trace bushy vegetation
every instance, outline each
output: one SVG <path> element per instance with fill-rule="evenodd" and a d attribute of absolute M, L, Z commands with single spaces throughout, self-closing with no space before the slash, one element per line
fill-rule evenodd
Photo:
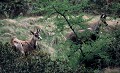
<path fill-rule="evenodd" d="M 91 19 L 85 20 L 83 19 L 84 13 L 81 13 L 85 10 L 98 9 L 102 7 L 103 7 L 103 11 L 104 13 L 104 8 L 103 6 L 105 5 L 104 0 L 99 1 L 101 2 L 96 2 L 95 6 L 92 6 L 91 0 L 38 0 L 34 1 L 30 0 L 26 1 L 27 0 L 14 0 L 10 1 L 8 0 L 4 1 L 5 0 L 1 1 L 1 9 L 0 13 L 5 14 L 9 17 L 13 18 L 20 15 L 20 13 L 25 13 L 29 10 L 29 6 L 31 6 L 32 10 L 31 14 L 32 13 L 34 13 L 39 15 L 43 14 L 45 18 L 41 19 L 32 23 L 31 19 L 28 23 L 28 25 L 24 25 L 25 22 L 27 22 L 28 21 L 21 22 L 23 25 L 15 23 L 17 22 L 17 20 L 12 23 L 7 23 L 7 21 L 1 20 L 0 23 L 0 35 L 0 39 L 2 39 L 0 43 L 0 72 L 3 73 L 33 73 L 94 73 L 99 72 L 103 69 L 107 67 L 119 67 L 120 65 L 119 59 L 120 57 L 120 49 L 119 51 L 120 45 L 120 38 L 120 34 L 119 25 L 117 25 L 113 28 L 109 30 L 106 27 L 102 30 L 99 31 L 103 33 L 97 33 L 98 38 L 95 40 L 87 40 L 89 39 L 89 35 L 93 34 L 95 32 L 89 33 L 91 32 L 86 31 L 82 33 L 78 33 L 78 30 L 81 29 L 86 30 L 88 27 L 85 22 L 89 21 Z M 10 43 L 6 42 L 5 33 L 10 33 L 10 37 L 13 35 L 17 35 L 17 37 L 21 39 L 25 39 L 28 35 L 23 31 L 29 30 L 27 29 L 35 28 L 35 24 L 36 25 L 40 26 L 41 23 L 43 24 L 42 26 L 45 26 L 45 28 L 43 28 L 41 34 L 43 35 L 42 46 L 45 42 L 46 45 L 43 47 L 41 47 L 41 44 L 38 44 L 35 54 L 33 50 L 28 56 L 22 56 L 20 52 L 10 45 Z M 77 41 L 77 44 L 75 44 L 66 38 L 66 34 L 71 31 L 75 34 Z M 50 50 L 52 47 L 55 51 L 55 55 L 54 59 L 51 58 L 51 54 L 49 54 L 41 52 L 41 48 L 43 50 Z M 119 8 L 119 4 L 117 3 L 116 5 L 112 5 L 109 9 L 110 9 L 109 13 L 117 12 Z M 45 23 L 48 25 L 46 26 L 42 22 L 45 22 L 48 21 L 53 22 L 53 25 L 48 23 Z M 81 43 L 78 40 L 81 40 L 82 37 L 82 40 L 86 40 Z M 50 28 L 47 27 L 48 26 L 50 27 L 54 27 L 54 29 Z M 103 30 L 105 29 L 109 31 L 107 31 Z M 94 7 L 98 7 L 99 8 L 94 8 Z M 27 5 L 30 3 L 31 5 Z M 102 13 L 102 9 L 100 9 L 101 11 Z M 36 26 L 38 29 L 39 27 Z M 44 30 L 47 29 L 49 30 Z"/>
<path fill-rule="evenodd" d="M 113 30 L 111 36 L 112 34 L 113 39 L 107 50 L 108 54 L 110 55 L 110 59 L 112 59 L 110 65 L 112 66 L 116 66 L 114 67 L 118 66 L 119 68 L 120 64 L 119 60 L 120 54 L 120 43 L 119 45 L 120 41 L 120 32 L 119 34 L 120 30 L 119 28 L 120 26 L 118 25 L 117 24 Z"/>
<path fill-rule="evenodd" d="M 112 33 L 113 35 L 111 38 L 109 34 L 107 35 L 102 35 L 99 39 L 94 42 L 90 44 L 83 44 L 82 46 L 83 52 L 84 50 L 85 57 L 82 56 L 79 50 L 74 53 L 73 52 L 72 50 L 76 49 L 75 46 L 71 47 L 70 50 L 69 54 L 73 54 L 70 57 L 66 58 L 65 57 L 66 56 L 68 51 L 65 50 L 68 50 L 64 48 L 64 51 L 62 51 L 62 55 L 61 56 L 64 54 L 64 59 L 59 57 L 55 60 L 51 60 L 49 56 L 45 54 L 32 54 L 32 53 L 26 57 L 22 56 L 19 51 L 16 51 L 15 48 L 11 47 L 9 43 L 2 44 L 4 43 L 0 42 L 0 61 L 0 68 L 2 73 L 11 72 L 27 73 L 31 72 L 32 73 L 36 72 L 45 73 L 49 73 L 53 72 L 64 73 L 73 72 L 71 73 L 86 72 L 94 72 L 99 71 L 104 68 L 109 67 L 116 67 L 120 66 L 119 57 L 120 52 L 119 49 L 119 29 L 115 29 Z M 58 54 L 60 55 L 59 51 Z M 64 53 L 65 51 L 67 53 Z M 64 44 L 63 46 L 65 47 Z M 60 48 L 60 45 L 59 46 Z"/>
<path fill-rule="evenodd" d="M 19 51 L 17 52 L 14 51 L 16 50 L 12 47 L 11 47 L 9 43 L 2 44 L 2 42 L 0 42 L 0 49 L 1 47 L 0 52 L 1 50 L 0 57 L 0 72 L 3 73 L 8 73 L 6 72 L 13 73 L 30 73 L 28 72 L 33 73 L 50 73 L 55 72 L 62 73 L 60 72 L 64 73 L 71 72 L 73 71 L 69 68 L 67 61 L 60 61 L 59 59 L 55 61 L 53 61 L 46 55 L 41 54 L 43 55 L 36 54 L 38 55 L 30 55 L 27 57 L 21 56 Z"/>
<path fill-rule="evenodd" d="M 1 0 L 0 3 L 0 11 L 1 15 L 0 16 L 3 18 L 14 18 L 18 16 L 25 15 L 23 16 L 28 15 L 26 16 L 31 15 L 44 15 L 46 14 L 48 10 L 44 10 L 44 7 L 48 7 L 51 3 L 48 2 L 50 2 L 54 3 L 55 1 L 56 0 L 35 0 L 37 1 L 29 0 L 11 0 L 13 1 L 7 0 Z M 108 7 L 106 1 L 107 0 L 83 0 L 85 1 L 79 0 L 68 0 L 69 4 L 73 6 L 73 8 L 75 8 L 72 12 L 77 14 L 78 13 L 81 11 L 84 12 L 93 13 L 91 14 L 95 13 L 93 14 L 99 14 L 103 12 L 105 12 L 111 15 L 116 15 L 116 16 L 118 15 L 119 17 L 120 13 L 119 15 L 120 5 L 119 0 L 112 1 Z M 58 1 L 63 1 L 61 0 L 57 0 L 58 4 L 61 3 Z M 86 5 L 86 7 L 82 6 L 81 3 L 84 5 Z M 63 6 L 65 9 L 64 5 L 65 4 L 60 5 Z M 81 10 L 78 9 L 81 7 Z M 87 5 L 86 3 L 87 1 Z M 76 6 L 78 7 L 75 7 Z"/>
<path fill-rule="evenodd" d="M 0 3 L 0 16 L 2 16 L 2 18 L 14 18 L 20 15 L 20 14 L 25 15 L 27 14 L 29 7 L 29 2 L 31 1 L 27 0 L 11 0 L 13 1 L 9 0 L 1 0 Z"/>
<path fill-rule="evenodd" d="M 120 16 L 119 12 L 120 8 L 120 5 L 119 0 L 111 1 L 112 0 L 89 0 L 88 6 L 85 8 L 84 9 L 85 12 L 96 14 L 99 14 L 103 12 L 109 14 L 109 15 L 119 17 Z M 109 3 L 106 2 L 108 1 Z"/>

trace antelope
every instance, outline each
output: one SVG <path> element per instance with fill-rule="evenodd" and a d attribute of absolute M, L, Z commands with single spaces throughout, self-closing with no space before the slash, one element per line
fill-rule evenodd
<path fill-rule="evenodd" d="M 105 25 L 103 26 L 108 26 L 107 21 L 106 23 L 106 19 L 107 15 L 106 14 L 102 14 L 100 17 L 100 20 L 91 24 L 94 26 L 91 26 L 88 28 L 87 29 L 94 32 L 98 34 L 103 23 Z"/>
<path fill-rule="evenodd" d="M 106 22 L 106 17 L 108 17 L 104 14 L 103 14 L 100 16 L 100 20 L 97 22 L 93 23 L 94 25 L 86 29 L 91 32 L 93 33 L 88 37 L 89 38 L 85 40 L 85 41 L 89 40 L 89 39 L 94 41 L 95 39 L 96 41 L 97 35 L 98 33 L 99 35 L 100 29 L 103 23 L 106 27 L 108 24 Z M 79 44 L 77 43 L 81 43 L 85 42 L 81 39 L 84 39 L 84 37 L 78 38 L 76 36 L 73 32 L 71 32 L 67 34 L 66 39 L 69 39 L 70 40 L 74 43 Z M 83 33 L 87 30 L 84 29 L 80 29 L 82 30 L 78 30 L 78 33 Z"/>
<path fill-rule="evenodd" d="M 37 40 L 41 39 L 40 40 L 43 38 L 39 35 L 40 30 L 38 28 L 36 32 L 30 31 L 32 34 L 33 35 L 31 39 L 29 40 L 24 40 L 26 41 L 20 40 L 16 37 L 13 37 L 11 40 L 12 47 L 13 46 L 17 49 L 15 50 L 19 50 L 22 54 L 26 56 L 26 55 L 28 52 L 33 50 L 36 49 L 37 41 Z"/>

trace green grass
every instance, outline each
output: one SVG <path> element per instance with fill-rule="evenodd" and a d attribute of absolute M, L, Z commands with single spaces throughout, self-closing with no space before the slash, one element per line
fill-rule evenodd
<path fill-rule="evenodd" d="M 86 56 L 84 59 L 82 55 L 81 56 L 81 52 L 82 51 L 78 50 L 75 52 L 73 51 L 79 47 L 74 45 L 74 46 L 70 48 L 70 45 L 73 44 L 69 41 L 65 41 L 64 38 L 67 33 L 70 29 L 66 29 L 62 32 L 61 33 L 53 31 L 54 29 L 55 31 L 56 26 L 55 26 L 53 21 L 52 20 L 50 21 L 41 22 L 36 20 L 36 21 L 31 21 L 31 17 L 30 20 L 26 18 L 22 17 L 22 18 L 15 19 L 13 20 L 17 23 L 10 22 L 9 20 L 4 20 L 0 21 L 0 39 L 3 43 L 8 42 L 10 42 L 12 36 L 16 36 L 18 39 L 23 40 L 27 40 L 33 35 L 30 35 L 30 30 L 34 30 L 34 28 L 40 28 L 42 26 L 41 30 L 43 30 L 44 31 L 39 34 L 42 34 L 43 40 L 39 40 L 38 43 L 39 47 L 36 51 L 36 55 L 33 56 L 35 57 L 43 55 L 50 55 L 52 61 L 60 60 L 61 61 L 66 61 L 67 63 L 68 64 L 63 66 L 68 66 L 75 69 L 78 68 L 79 64 L 79 63 L 83 61 L 83 65 L 85 63 L 84 60 L 90 61 L 94 59 L 94 55 L 96 55 L 104 59 L 103 61 L 106 63 L 109 63 L 109 56 L 106 52 L 106 46 L 107 46 L 111 43 L 111 39 L 112 39 L 110 34 L 105 32 L 101 33 L 99 39 L 98 38 L 95 42 L 91 42 L 91 44 L 82 44 L 82 49 Z M 57 37 L 58 44 L 53 44 L 53 42 Z M 52 31 L 55 35 L 48 36 L 48 33 L 50 33 L 51 35 Z M 86 36 L 86 34 L 82 33 L 81 36 Z M 70 57 L 68 57 L 68 55 L 73 55 Z M 27 23 L 27 25 L 24 25 L 24 23 Z M 97 71 L 98 70 L 94 71 L 97 72 Z M 80 28 L 75 28 L 78 29 Z M 30 23 L 32 22 L 32 24 Z M 53 50 L 53 54 L 52 52 Z M 24 26 L 21 26 L 22 25 Z M 93 53 L 90 53 L 91 52 Z"/>

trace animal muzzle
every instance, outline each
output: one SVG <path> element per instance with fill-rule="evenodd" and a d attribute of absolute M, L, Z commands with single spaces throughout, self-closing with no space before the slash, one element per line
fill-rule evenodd
<path fill-rule="evenodd" d="M 40 36 L 39 35 L 38 39 L 42 40 L 42 37 Z"/>

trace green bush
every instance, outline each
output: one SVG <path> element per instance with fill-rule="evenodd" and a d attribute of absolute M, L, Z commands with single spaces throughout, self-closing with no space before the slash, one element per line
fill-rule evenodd
<path fill-rule="evenodd" d="M 48 56 L 44 55 L 33 55 L 31 54 L 26 57 L 22 56 L 18 50 L 16 53 L 13 49 L 13 47 L 11 47 L 9 43 L 2 44 L 4 43 L 0 42 L 0 62 L 1 72 L 4 73 L 27 73 L 31 72 L 29 73 L 54 73 L 58 72 L 59 73 L 63 73 L 72 72 L 72 71 L 68 66 L 66 61 L 62 61 L 58 59 L 59 60 L 52 61 Z"/>
<path fill-rule="evenodd" d="M 62 48 L 64 50 L 60 51 L 62 53 L 58 53 L 59 56 L 64 55 L 64 56 L 62 59 L 59 57 L 53 61 L 51 60 L 49 56 L 40 54 L 35 55 L 31 54 L 30 54 L 26 57 L 22 56 L 20 52 L 19 51 L 15 52 L 13 47 L 8 43 L 2 44 L 4 43 L 0 42 L 0 62 L 1 72 L 4 73 L 8 72 L 12 73 L 16 72 L 21 73 L 30 73 L 28 72 L 35 73 L 33 72 L 38 73 L 38 72 L 41 73 L 69 73 L 67 72 L 75 73 L 82 72 L 80 73 L 89 72 L 95 72 L 100 70 L 106 67 L 112 66 L 120 66 L 119 57 L 120 59 L 120 49 L 119 51 L 120 45 L 120 33 L 119 26 L 116 26 L 116 28 L 112 30 L 111 34 L 106 32 L 100 33 L 100 34 L 99 38 L 95 41 L 94 42 L 86 43 L 82 44 L 81 50 L 82 49 L 85 55 L 85 57 L 84 58 L 81 54 L 81 52 L 79 49 L 74 53 L 72 52 L 80 46 L 76 45 L 71 46 L 73 47 L 68 47 L 73 43 L 68 42 L 65 44 L 62 43 L 56 46 L 58 46 L 56 49 L 58 50 Z M 67 56 L 68 54 L 72 54 L 72 56 L 68 57 Z"/>
<path fill-rule="evenodd" d="M 0 0 L 0 16 L 2 16 L 8 18 L 14 18 L 18 16 L 18 14 L 19 16 L 21 12 L 24 16 L 26 14 L 29 8 L 29 4 L 28 6 L 29 1 L 23 0 L 11 0 L 13 1 L 8 0 L 6 1 L 2 0 L 1 2 Z"/>
<path fill-rule="evenodd" d="M 109 55 L 111 59 L 110 67 L 111 66 L 120 66 L 120 28 L 119 30 L 120 26 L 118 25 L 117 24 L 113 30 L 112 30 L 111 34 L 112 38 L 113 38 L 111 43 L 108 48 L 107 52 Z"/>

